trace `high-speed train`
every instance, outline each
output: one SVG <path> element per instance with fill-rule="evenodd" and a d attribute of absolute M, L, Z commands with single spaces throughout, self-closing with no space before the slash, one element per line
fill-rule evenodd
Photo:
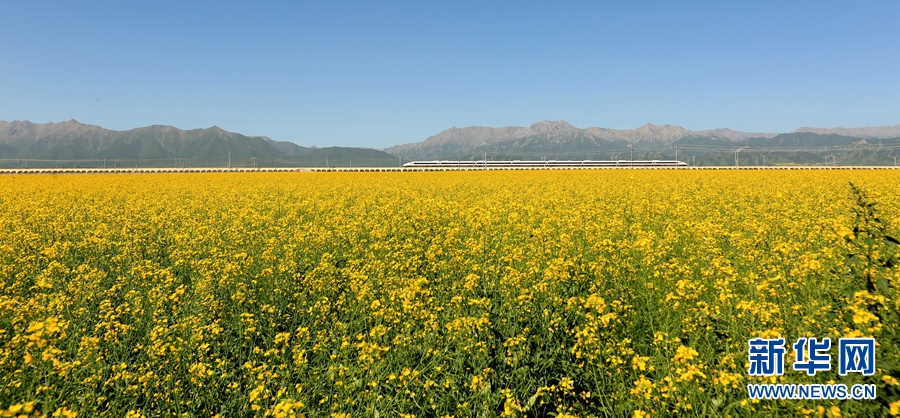
<path fill-rule="evenodd" d="M 689 166 L 685 162 L 674 160 L 562 160 L 516 160 L 502 161 L 480 160 L 468 161 L 446 160 L 435 160 L 433 161 L 414 161 L 406 163 L 402 167 L 426 167 L 431 168 L 435 167 L 446 168 L 462 167 L 475 168 L 498 168 L 521 167 L 640 167 L 674 167 Z"/>

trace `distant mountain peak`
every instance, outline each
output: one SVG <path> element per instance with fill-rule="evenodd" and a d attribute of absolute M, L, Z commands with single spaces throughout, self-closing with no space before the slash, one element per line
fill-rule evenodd
<path fill-rule="evenodd" d="M 649 122 L 635 129 L 638 130 L 647 130 L 654 131 L 668 129 L 687 130 L 687 129 L 677 125 L 663 124 L 657 125 Z"/>
<path fill-rule="evenodd" d="M 553 121 L 547 120 L 543 120 L 538 122 L 534 123 L 529 126 L 529 129 L 533 131 L 545 132 L 552 131 L 557 131 L 561 132 L 566 131 L 577 129 L 564 120 L 559 120 Z"/>

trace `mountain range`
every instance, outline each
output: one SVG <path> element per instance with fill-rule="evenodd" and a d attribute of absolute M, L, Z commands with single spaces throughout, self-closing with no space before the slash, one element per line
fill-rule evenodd
<path fill-rule="evenodd" d="M 646 124 L 637 128 L 623 130 L 595 127 L 577 128 L 564 121 L 541 121 L 527 126 L 450 128 L 421 142 L 398 145 L 381 150 L 349 147 L 306 147 L 287 141 L 276 141 L 264 136 L 248 136 L 224 130 L 216 126 L 203 129 L 184 130 L 165 125 L 155 125 L 123 131 L 112 130 L 71 120 L 65 122 L 38 124 L 19 120 L 11 122 L 0 121 L 0 167 L 21 166 L 23 161 L 31 166 L 101 166 L 265 166 L 396 166 L 402 161 L 414 160 L 497 159 L 629 159 L 665 159 L 676 158 L 699 165 L 755 164 L 761 159 L 767 164 L 822 164 L 828 161 L 849 164 L 892 164 L 900 149 L 900 125 L 853 128 L 825 128 L 805 127 L 786 133 L 741 132 L 725 128 L 712 130 L 692 131 L 680 126 Z"/>
<path fill-rule="evenodd" d="M 456 159 L 464 155 L 476 157 L 486 154 L 501 155 L 508 158 L 541 155 L 565 158 L 565 155 L 588 154 L 608 155 L 613 152 L 626 150 L 630 147 L 642 149 L 641 154 L 647 156 L 653 154 L 642 151 L 670 148 L 680 145 L 686 149 L 712 148 L 770 147 L 793 148 L 800 147 L 851 146 L 900 138 L 900 125 L 859 128 L 834 128 L 830 129 L 804 127 L 788 133 L 769 133 L 741 132 L 725 128 L 712 130 L 692 131 L 680 126 L 646 124 L 635 129 L 621 130 L 595 127 L 577 128 L 564 121 L 548 121 L 544 120 L 525 127 L 512 126 L 499 128 L 483 127 L 450 128 L 421 142 L 398 145 L 383 150 L 406 159 Z"/>
<path fill-rule="evenodd" d="M 118 131 L 81 123 L 73 119 L 66 122 L 38 124 L 27 121 L 0 122 L 0 159 L 3 166 L 20 165 L 19 159 L 24 159 L 33 166 L 53 164 L 64 166 L 77 163 L 88 164 L 96 159 L 98 165 L 105 163 L 125 166 L 142 165 L 170 166 L 181 165 L 206 166 L 223 166 L 274 165 L 321 166 L 327 164 L 348 165 L 354 157 L 358 164 L 377 166 L 398 165 L 397 157 L 378 150 L 364 148 L 330 147 L 323 148 L 305 147 L 286 141 L 276 141 L 264 136 L 248 136 L 224 130 L 216 126 L 203 129 L 184 130 L 165 125 L 155 125 L 123 131 Z"/>

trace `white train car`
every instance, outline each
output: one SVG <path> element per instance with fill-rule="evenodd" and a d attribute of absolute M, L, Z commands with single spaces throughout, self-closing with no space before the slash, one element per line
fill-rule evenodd
<path fill-rule="evenodd" d="M 447 168 L 499 168 L 522 167 L 621 167 L 687 167 L 687 163 L 675 160 L 620 160 L 511 160 L 503 161 L 481 160 L 466 161 L 446 160 L 435 160 L 433 161 L 414 161 L 406 163 L 402 167 Z"/>

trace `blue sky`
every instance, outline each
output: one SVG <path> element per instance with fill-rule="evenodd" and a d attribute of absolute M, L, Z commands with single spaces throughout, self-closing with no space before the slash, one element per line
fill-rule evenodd
<path fill-rule="evenodd" d="M 163 123 L 186 129 L 216 125 L 231 131 L 318 146 L 334 145 L 380 147 L 422 140 L 449 127 L 526 125 L 544 119 L 564 119 L 578 127 L 634 128 L 645 123 L 680 125 L 695 130 L 725 127 L 756 132 L 785 132 L 802 126 L 843 127 L 900 124 L 900 1 L 875 2 L 615 2 L 383 2 L 163 2 L 159 1 L 61 2 L 0 1 L 0 120 L 62 121 L 70 119 L 118 130 Z"/>

